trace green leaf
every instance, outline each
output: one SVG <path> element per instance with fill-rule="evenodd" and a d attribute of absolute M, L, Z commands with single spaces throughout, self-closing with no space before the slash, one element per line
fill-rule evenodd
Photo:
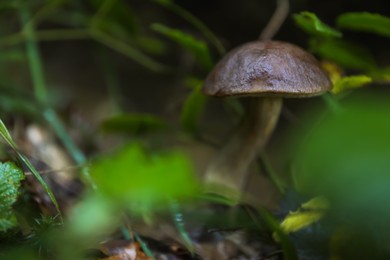
<path fill-rule="evenodd" d="M 207 98 L 201 91 L 202 85 L 202 81 L 198 80 L 194 80 L 196 81 L 191 84 L 194 84 L 193 89 L 191 93 L 187 98 L 183 106 L 181 113 L 180 119 L 181 125 L 185 131 L 194 134 L 198 131 L 198 123 L 201 113 L 202 115 Z"/>
<path fill-rule="evenodd" d="M 341 37 L 342 33 L 332 28 L 324 23 L 313 13 L 305 11 L 298 14 L 294 14 L 293 17 L 297 25 L 302 29 L 308 33 L 315 36 L 336 37 Z"/>
<path fill-rule="evenodd" d="M 148 114 L 120 114 L 122 115 L 117 115 L 107 119 L 103 121 L 101 126 L 104 131 L 110 133 L 136 134 L 136 135 L 149 133 L 153 132 L 160 131 L 167 129 L 168 127 L 167 123 L 160 118 L 156 116 Z"/>
<path fill-rule="evenodd" d="M 310 50 L 324 58 L 332 61 L 347 69 L 353 69 L 367 71 L 376 70 L 376 64 L 374 59 L 370 52 L 365 48 L 357 44 L 348 42 L 343 40 L 335 39 L 328 39 L 323 41 L 313 40 L 310 43 Z"/>
<path fill-rule="evenodd" d="M 375 33 L 386 37 L 390 37 L 390 18 L 379 14 L 375 14 L 366 12 L 352 12 L 343 14 L 338 17 L 336 22 L 338 27 L 345 29 Z"/>
<path fill-rule="evenodd" d="M 160 207 L 165 207 L 172 199 L 178 200 L 190 197 L 197 194 L 198 184 L 194 176 L 192 165 L 186 156 L 179 152 L 174 151 L 150 154 L 138 144 L 131 144 L 114 154 L 100 159 L 94 162 L 91 168 L 91 174 L 101 192 L 114 201 L 119 204 L 129 206 L 131 211 L 135 213 L 149 212 L 152 210 L 156 210 Z"/>
<path fill-rule="evenodd" d="M 155 23 L 151 25 L 152 29 L 162 34 L 173 41 L 177 43 L 185 49 L 194 55 L 203 66 L 207 69 L 211 69 L 213 64 L 208 47 L 206 43 L 200 40 L 196 39 L 191 35 L 187 34 L 180 30 L 170 28 L 164 25 Z"/>
<path fill-rule="evenodd" d="M 362 87 L 362 86 L 372 82 L 372 78 L 369 77 L 365 75 L 353 75 L 355 76 L 350 76 L 344 77 L 336 81 L 334 84 L 332 91 L 333 94 L 337 94 L 346 90 L 354 88 Z"/>
<path fill-rule="evenodd" d="M 0 163 L 0 231 L 4 231 L 12 227 L 16 224 L 16 220 L 12 211 L 12 206 L 16 201 L 19 194 L 19 189 L 21 185 L 21 181 L 25 178 L 23 171 L 12 162 L 6 162 L 4 163 Z"/>
<path fill-rule="evenodd" d="M 280 225 L 281 229 L 286 233 L 296 232 L 318 221 L 323 217 L 325 213 L 329 208 L 329 203 L 325 198 L 321 197 L 316 197 L 305 203 L 301 205 L 301 208 L 294 212 L 290 212 L 285 218 Z"/>

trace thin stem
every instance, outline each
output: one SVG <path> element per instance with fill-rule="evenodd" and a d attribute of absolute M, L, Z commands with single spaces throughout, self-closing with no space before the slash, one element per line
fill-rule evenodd
<path fill-rule="evenodd" d="M 146 255 L 148 257 L 154 260 L 156 258 L 153 255 L 152 251 L 149 248 L 147 244 L 148 243 L 145 243 L 141 237 L 136 233 L 134 233 L 135 240 L 138 242 L 141 248 Z"/>
<path fill-rule="evenodd" d="M 195 16 L 180 6 L 175 4 L 173 1 L 161 1 L 155 0 L 155 2 L 156 2 L 167 8 L 173 12 L 187 20 L 187 21 L 204 34 L 204 35 L 215 47 L 218 52 L 221 56 L 225 54 L 226 50 L 225 49 L 220 41 L 204 23 Z"/>
<path fill-rule="evenodd" d="M 91 25 L 91 27 L 97 27 L 101 21 L 107 14 L 110 10 L 113 5 L 117 0 L 106 0 L 105 2 L 104 0 L 92 18 L 90 23 Z"/>
<path fill-rule="evenodd" d="M 269 40 L 273 38 L 274 36 L 278 31 L 288 15 L 289 11 L 289 0 L 277 0 L 277 7 L 274 13 L 266 26 L 261 33 L 259 37 L 259 40 Z"/>
<path fill-rule="evenodd" d="M 37 44 L 35 38 L 34 29 L 31 23 L 27 23 L 24 30 L 25 36 L 27 40 L 26 43 L 26 50 L 29 62 L 29 65 L 32 77 L 34 87 L 35 95 L 38 101 L 42 104 L 46 105 L 47 95 L 45 83 L 41 61 Z M 30 18 L 28 8 L 23 4 L 20 10 L 20 16 L 23 23 L 28 22 Z"/>
<path fill-rule="evenodd" d="M 48 41 L 65 40 L 88 39 L 90 38 L 89 32 L 84 29 L 55 29 L 53 30 L 38 30 L 34 31 L 34 39 L 37 43 L 37 41 Z M 29 37 L 26 32 L 28 31 L 24 31 L 0 38 L 0 47 L 12 46 L 26 42 Z"/>
<path fill-rule="evenodd" d="M 134 48 L 126 43 L 120 40 L 110 36 L 110 35 L 101 31 L 94 29 L 89 31 L 92 38 L 97 41 L 106 46 L 126 56 L 147 67 L 151 70 L 157 72 L 166 72 L 170 70 L 163 65 L 153 60 L 138 50 Z"/>

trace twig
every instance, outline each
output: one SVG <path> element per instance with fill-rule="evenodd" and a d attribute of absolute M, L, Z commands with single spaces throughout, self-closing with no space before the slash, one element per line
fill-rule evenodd
<path fill-rule="evenodd" d="M 289 11 L 289 0 L 277 0 L 277 7 L 271 18 L 266 26 L 262 31 L 259 37 L 259 40 L 268 40 L 272 39 L 277 32 L 278 31 L 288 15 Z"/>

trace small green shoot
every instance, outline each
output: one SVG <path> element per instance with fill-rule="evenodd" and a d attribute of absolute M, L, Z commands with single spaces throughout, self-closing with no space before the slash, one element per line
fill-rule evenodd
<path fill-rule="evenodd" d="M 342 37 L 342 33 L 336 29 L 332 28 L 324 23 L 313 13 L 305 11 L 298 14 L 294 14 L 293 17 L 297 25 L 306 32 L 314 36 L 333 37 L 338 37 L 336 38 Z"/>
<path fill-rule="evenodd" d="M 366 12 L 348 12 L 350 13 L 345 13 L 339 16 L 336 23 L 339 28 L 373 33 L 386 37 L 390 37 L 390 18 L 379 14 L 370 13 Z"/>

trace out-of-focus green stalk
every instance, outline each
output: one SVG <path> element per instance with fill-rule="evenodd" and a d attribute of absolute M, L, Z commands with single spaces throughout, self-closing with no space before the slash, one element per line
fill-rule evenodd
<path fill-rule="evenodd" d="M 39 103 L 43 105 L 44 109 L 43 114 L 45 119 L 51 126 L 77 164 L 85 166 L 82 169 L 82 175 L 85 182 L 93 187 L 94 187 L 93 183 L 91 180 L 88 169 L 85 165 L 87 161 L 83 153 L 78 148 L 68 134 L 64 126 L 53 109 L 49 107 L 49 103 L 41 58 L 35 36 L 35 30 L 32 23 L 29 23 L 30 15 L 28 8 L 23 4 L 22 4 L 19 12 L 21 21 L 25 25 L 23 33 L 25 34 L 26 40 L 26 50 L 33 83 L 35 96 Z"/>
<path fill-rule="evenodd" d="M 222 56 L 224 55 L 226 51 L 224 47 L 220 41 L 204 23 L 192 14 L 185 9 L 180 6 L 175 4 L 173 1 L 169 1 L 153 0 L 155 2 L 165 7 L 180 16 L 185 19 L 196 28 L 201 32 L 202 32 L 207 39 L 214 45 L 220 55 Z"/>
<path fill-rule="evenodd" d="M 26 42 L 26 51 L 29 63 L 30 70 L 34 86 L 35 96 L 40 103 L 46 105 L 47 100 L 47 94 L 45 84 L 40 56 L 37 44 L 36 44 L 33 25 L 28 22 L 30 18 L 28 9 L 23 4 L 20 9 L 20 17 L 23 24 L 27 22 L 27 25 L 24 32 L 28 40 Z"/>

